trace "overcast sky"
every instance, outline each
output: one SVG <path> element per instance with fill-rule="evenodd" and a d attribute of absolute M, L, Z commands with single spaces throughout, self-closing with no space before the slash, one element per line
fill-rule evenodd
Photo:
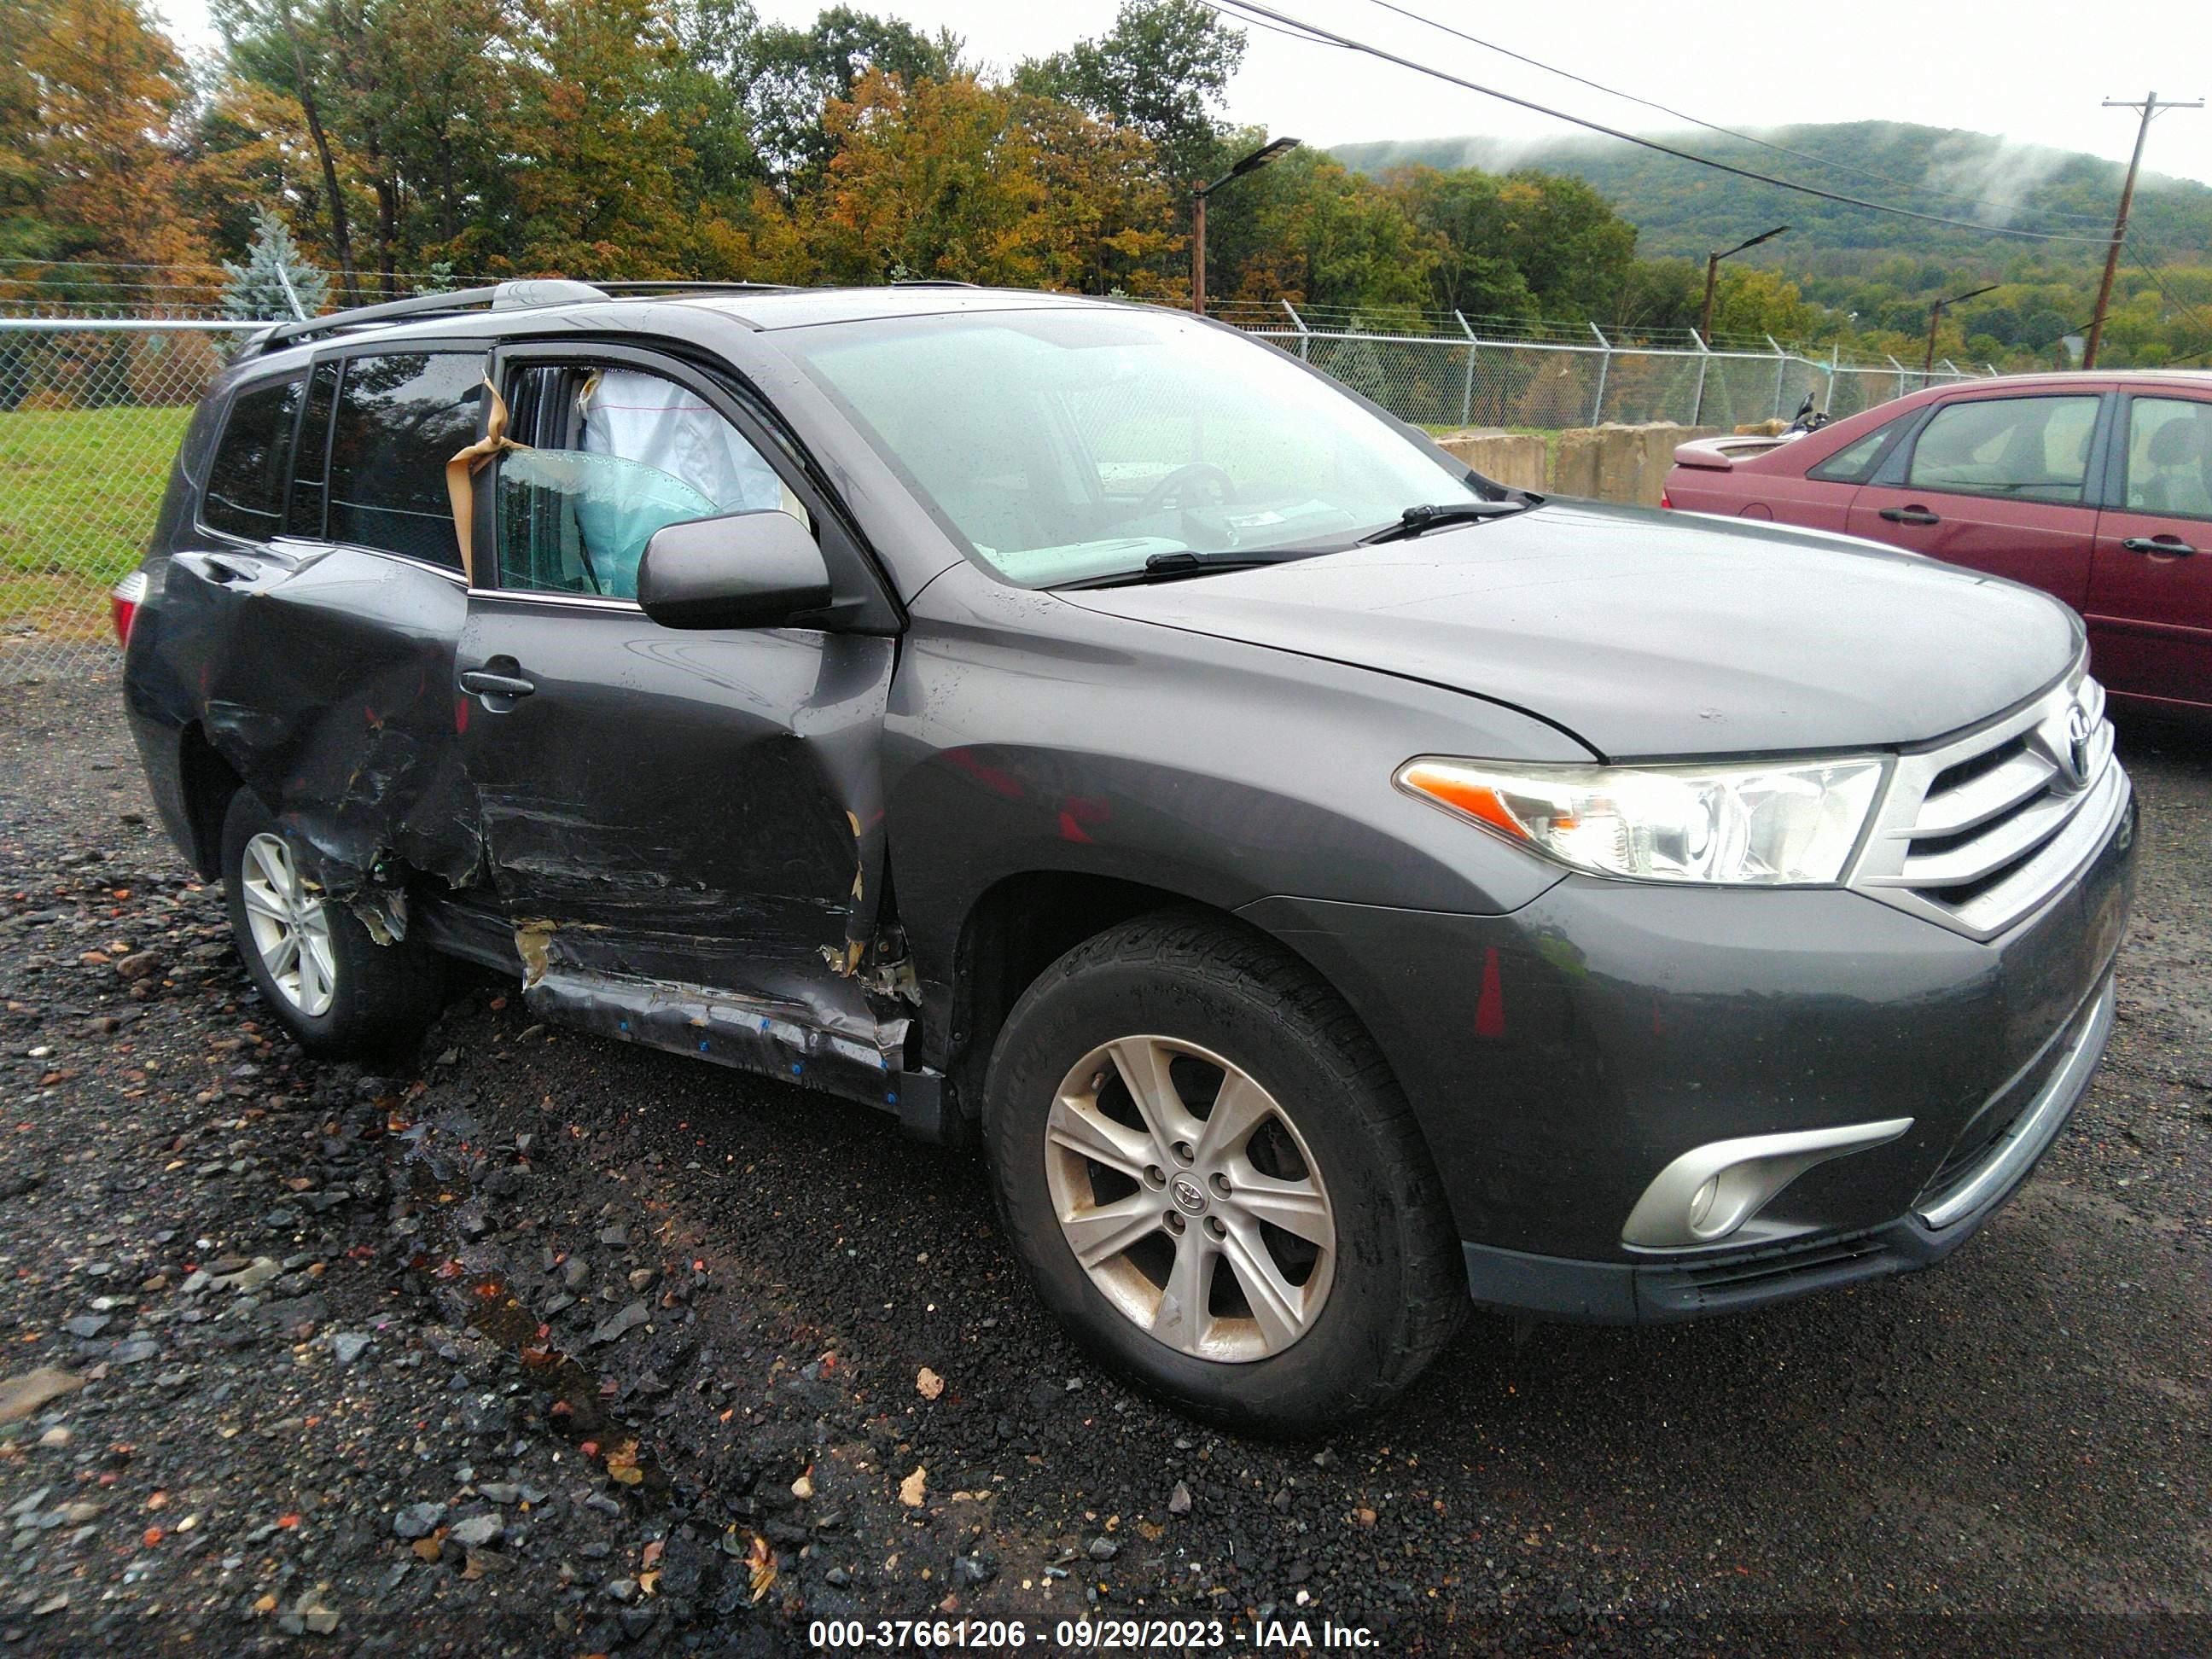
<path fill-rule="evenodd" d="M 1752 6 L 1669 0 L 1573 0 L 1542 6 L 1476 6 L 1465 0 L 1397 0 L 1484 39 L 1719 125 L 1737 126 L 1880 118 L 1957 127 L 2125 161 L 2136 134 L 2133 112 L 2099 107 L 2103 98 L 2198 98 L 2212 88 L 2212 3 L 2185 0 L 1784 0 Z M 1545 137 L 1572 128 L 1392 65 L 1251 27 L 1244 67 L 1230 90 L 1230 114 L 1316 143 L 1468 134 Z M 1632 131 L 1661 131 L 1676 123 L 1396 16 L 1370 0 L 1264 0 L 1272 8 L 1480 81 Z M 856 0 L 862 7 L 962 33 L 975 58 L 1000 68 L 1110 27 L 1117 0 Z M 2212 184 L 2212 109 L 2166 113 L 2152 126 L 2146 167 Z M 154 0 L 185 44 L 210 41 L 204 0 Z M 805 22 L 820 9 L 819 0 L 756 0 L 765 17 Z"/>

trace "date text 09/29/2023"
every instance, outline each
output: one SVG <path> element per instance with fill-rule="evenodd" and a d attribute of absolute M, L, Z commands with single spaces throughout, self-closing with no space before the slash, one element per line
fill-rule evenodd
<path fill-rule="evenodd" d="M 931 1650 L 1001 1651 L 1034 1647 L 1048 1656 L 1103 1652 L 1146 1653 L 1237 1649 L 1285 1651 L 1375 1651 L 1381 1645 L 1376 1634 L 1366 1627 L 1316 1618 L 1259 1619 L 1246 1626 L 1218 1619 L 1061 1619 L 1048 1626 L 1020 1619 L 960 1619 L 814 1620 L 807 1629 L 809 1645 L 818 1650 L 851 1650 L 886 1651 Z"/>

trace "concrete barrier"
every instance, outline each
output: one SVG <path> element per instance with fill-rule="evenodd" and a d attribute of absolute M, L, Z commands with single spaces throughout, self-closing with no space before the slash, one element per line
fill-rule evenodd
<path fill-rule="evenodd" d="M 1438 437 L 1440 447 L 1485 477 L 1506 486 L 1542 492 L 1547 489 L 1547 445 L 1541 435 L 1473 428 Z"/>
<path fill-rule="evenodd" d="M 1656 507 L 1678 444 L 1719 434 L 1723 428 L 1652 423 L 1638 425 L 1609 424 L 1594 428 L 1568 429 L 1560 433 L 1550 488 L 1559 494 Z"/>

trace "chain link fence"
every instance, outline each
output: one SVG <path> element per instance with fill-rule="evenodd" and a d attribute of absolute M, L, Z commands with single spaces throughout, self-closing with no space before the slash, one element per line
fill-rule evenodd
<path fill-rule="evenodd" d="M 107 602 L 109 589 L 138 564 L 190 413 L 222 365 L 227 343 L 248 325 L 198 320 L 0 316 L 0 681 L 114 672 L 118 663 Z"/>
<path fill-rule="evenodd" d="M 114 673 L 117 665 L 107 592 L 140 562 L 187 420 L 237 336 L 260 325 L 210 318 L 0 315 L 0 681 Z M 1971 378 L 1949 364 L 1929 378 L 1899 366 L 1847 365 L 1784 350 L 1619 343 L 1528 323 L 1504 325 L 1547 337 L 1497 338 L 1489 325 L 1453 316 L 1453 333 L 1395 331 L 1351 315 L 1317 320 L 1287 307 L 1225 308 L 1224 319 L 1302 357 L 1408 421 L 1431 427 L 1500 427 L 1550 430 L 1612 422 L 1732 426 L 1792 414 L 1806 396 L 1838 418 L 1937 380 Z"/>
<path fill-rule="evenodd" d="M 1452 332 L 1419 332 L 1353 316 L 1329 319 L 1331 327 L 1286 304 L 1273 308 L 1232 304 L 1220 310 L 1220 319 L 1297 356 L 1410 422 L 1423 425 L 1551 430 L 1600 424 L 1663 422 L 1729 428 L 1792 416 L 1809 396 L 1814 407 L 1838 419 L 1929 385 L 1984 377 L 1947 362 L 1925 374 L 1891 359 L 1879 365 L 1804 355 L 1765 339 L 1762 349 L 1708 345 L 1687 330 L 1683 343 L 1611 340 L 1593 325 L 1580 337 L 1499 337 L 1456 313 L 1445 313 Z M 1434 324 L 1433 316 L 1404 320 Z"/>

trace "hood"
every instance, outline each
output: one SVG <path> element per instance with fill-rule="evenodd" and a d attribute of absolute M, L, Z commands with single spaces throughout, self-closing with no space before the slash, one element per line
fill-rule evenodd
<path fill-rule="evenodd" d="M 1063 592 L 1061 598 L 1097 611 L 1361 666 L 1465 691 L 1536 715 L 1566 729 L 1608 760 L 1886 747 L 1934 739 L 1986 718 L 2043 689 L 2065 672 L 2082 647 L 2080 623 L 2063 605 L 2028 587 L 1906 553 L 1765 525 L 1577 502 L 1547 504 L 1514 517 L 1279 565 L 1139 586 Z"/>

